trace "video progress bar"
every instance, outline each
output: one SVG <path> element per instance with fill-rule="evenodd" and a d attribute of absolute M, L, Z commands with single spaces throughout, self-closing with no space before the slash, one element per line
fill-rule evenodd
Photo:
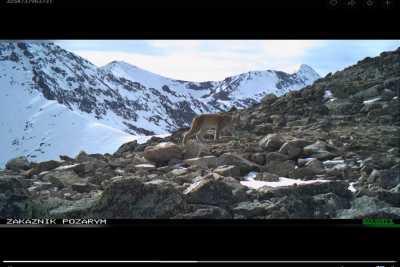
<path fill-rule="evenodd" d="M 72 261 L 64 260 L 66 261 L 58 260 L 4 260 L 3 263 L 168 263 L 186 263 L 184 264 L 191 263 L 247 263 L 251 264 L 264 263 L 364 263 L 381 264 L 390 263 L 394 264 L 398 261 L 389 261 L 357 261 L 355 260 L 351 261 L 347 260 L 341 261 L 303 261 L 305 260 L 297 261 L 246 261 L 240 260 L 236 261 L 232 260 L 222 260 L 218 261 L 204 260 L 146 260 L 118 261 L 108 260 L 110 261 L 92 260 L 94 261 L 84 260 L 70 260 Z"/>

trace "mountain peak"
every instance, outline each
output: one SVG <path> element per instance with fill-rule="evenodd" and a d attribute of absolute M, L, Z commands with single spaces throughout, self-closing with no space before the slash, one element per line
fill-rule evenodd
<path fill-rule="evenodd" d="M 310 66 L 305 64 L 301 64 L 299 68 L 296 73 L 297 75 L 302 76 L 308 77 L 313 79 L 314 80 L 321 78 L 319 74 L 311 67 Z"/>
<path fill-rule="evenodd" d="M 304 71 L 315 71 L 313 68 L 306 64 L 301 64 L 297 72 Z"/>
<path fill-rule="evenodd" d="M 137 69 L 138 67 L 127 62 L 122 60 L 115 60 L 113 61 L 112 61 L 103 67 L 103 68 L 119 66 L 131 68 L 135 68 Z"/>

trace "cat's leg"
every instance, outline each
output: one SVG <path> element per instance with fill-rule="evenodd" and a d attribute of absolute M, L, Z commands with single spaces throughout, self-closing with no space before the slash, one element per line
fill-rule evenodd
<path fill-rule="evenodd" d="M 198 140 L 203 143 L 207 142 L 206 141 L 204 138 L 204 136 L 207 132 L 207 130 L 201 129 L 196 135 L 197 140 Z"/>

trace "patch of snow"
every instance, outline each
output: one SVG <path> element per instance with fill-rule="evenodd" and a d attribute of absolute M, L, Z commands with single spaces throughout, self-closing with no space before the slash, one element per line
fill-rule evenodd
<path fill-rule="evenodd" d="M 343 164 L 344 162 L 344 160 L 326 160 L 328 161 L 323 161 L 323 164 L 326 165 L 332 165 Z"/>
<path fill-rule="evenodd" d="M 138 164 L 136 165 L 135 166 L 135 167 L 140 168 L 152 168 L 156 167 L 152 164 Z"/>
<path fill-rule="evenodd" d="M 257 172 L 250 172 L 243 178 L 247 181 L 242 181 L 240 182 L 241 184 L 250 188 L 257 189 L 263 187 L 263 186 L 276 187 L 291 186 L 295 184 L 310 184 L 318 182 L 328 182 L 328 180 L 323 180 L 319 179 L 315 180 L 309 180 L 305 181 L 297 179 L 293 179 L 284 177 L 279 177 L 279 181 L 275 182 L 270 182 L 255 180 L 255 178 L 257 174 Z"/>
<path fill-rule="evenodd" d="M 350 182 L 348 189 L 349 190 L 352 192 L 356 192 L 356 190 L 354 186 L 355 182 Z"/>
<path fill-rule="evenodd" d="M 77 164 L 62 166 L 55 168 L 56 171 L 64 170 L 68 170 L 73 168 L 79 165 L 79 163 Z"/>
<path fill-rule="evenodd" d="M 254 180 L 255 176 L 256 178 L 257 172 L 251 171 L 253 172 L 249 172 L 246 176 L 242 177 L 246 180 Z"/>
<path fill-rule="evenodd" d="M 326 99 L 329 99 L 333 97 L 333 95 L 331 91 L 330 90 L 326 90 L 323 97 Z"/>
<path fill-rule="evenodd" d="M 365 104 L 370 104 L 374 102 L 378 101 L 382 98 L 378 97 L 376 98 L 370 99 L 362 102 Z"/>

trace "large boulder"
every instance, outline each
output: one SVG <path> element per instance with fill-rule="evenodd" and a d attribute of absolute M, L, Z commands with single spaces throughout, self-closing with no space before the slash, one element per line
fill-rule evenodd
<path fill-rule="evenodd" d="M 312 197 L 314 205 L 314 214 L 316 218 L 334 218 L 340 210 L 350 208 L 350 202 L 348 198 L 341 197 L 334 193 L 330 192 L 328 193 L 316 195 Z"/>
<path fill-rule="evenodd" d="M 288 160 L 288 156 L 278 152 L 270 152 L 265 154 L 265 162 L 267 163 L 271 161 L 283 161 Z"/>
<path fill-rule="evenodd" d="M 310 180 L 315 178 L 316 174 L 313 170 L 313 169 L 306 167 L 300 167 L 293 170 L 292 173 L 289 174 L 291 178 L 301 179 L 306 180 Z"/>
<path fill-rule="evenodd" d="M 279 150 L 279 152 L 287 156 L 289 160 L 290 159 L 294 159 L 298 157 L 302 154 L 305 143 L 303 140 L 293 140 L 295 141 L 291 141 L 285 142 Z"/>
<path fill-rule="evenodd" d="M 85 197 L 77 200 L 68 200 L 56 198 L 51 197 L 41 202 L 41 207 L 43 215 L 41 216 L 48 216 L 52 218 L 62 218 L 60 219 L 69 218 L 93 218 L 91 214 L 91 210 L 95 205 L 101 196 L 101 192 L 93 191 Z"/>
<path fill-rule="evenodd" d="M 240 171 L 240 175 L 246 175 L 248 172 L 253 171 L 258 171 L 262 169 L 263 167 L 253 162 L 246 159 L 242 156 L 235 153 L 228 152 L 223 154 L 219 157 L 219 164 L 222 165 L 233 165 L 239 167 Z"/>
<path fill-rule="evenodd" d="M 360 197 L 351 202 L 351 208 L 342 210 L 338 213 L 337 217 L 341 219 L 353 219 L 374 218 L 381 218 L 400 219 L 400 208 L 396 207 L 392 207 L 387 203 L 379 200 L 373 197 L 365 196 Z"/>
<path fill-rule="evenodd" d="M 265 151 L 270 152 L 278 150 L 282 146 L 284 142 L 283 138 L 279 137 L 281 136 L 277 134 L 268 134 L 268 135 L 261 139 L 258 144 L 259 144 L 259 146 L 265 150 Z"/>
<path fill-rule="evenodd" d="M 105 189 L 100 199 L 92 209 L 93 215 L 105 218 L 123 218 L 138 219 L 161 218 L 171 218 L 182 212 L 185 208 L 185 202 L 181 192 L 176 189 L 174 185 L 166 181 L 158 180 L 147 182 L 143 182 L 134 177 L 120 178 L 113 179 L 111 184 Z"/>
<path fill-rule="evenodd" d="M 26 157 L 22 156 L 20 157 L 14 158 L 8 161 L 5 166 L 7 170 L 8 169 L 14 171 L 28 170 L 30 168 L 31 164 Z"/>
<path fill-rule="evenodd" d="M 217 206 L 207 205 L 203 205 L 193 204 L 195 205 L 190 205 L 188 209 L 189 210 L 184 213 L 176 216 L 172 218 L 174 219 L 231 219 L 232 217 L 230 213 L 227 210 Z"/>
<path fill-rule="evenodd" d="M 321 160 L 325 160 L 334 158 L 337 154 L 338 150 L 334 147 L 331 145 L 326 143 L 326 142 L 318 140 L 318 141 L 310 145 L 305 146 L 303 149 L 303 153 L 307 156 Z"/>
<path fill-rule="evenodd" d="M 138 144 L 137 140 L 135 140 L 124 144 L 120 146 L 116 152 L 115 151 L 114 156 L 118 156 L 118 157 L 122 156 L 128 152 L 134 152 Z"/>
<path fill-rule="evenodd" d="M 154 146 L 147 146 L 144 151 L 144 158 L 159 165 L 163 165 L 168 163 L 170 160 L 177 159 L 182 159 L 183 157 L 183 153 L 180 147 L 177 145 L 173 143 L 169 142 L 164 142 L 158 144 Z"/>
<path fill-rule="evenodd" d="M 26 189 L 22 181 L 22 177 L 7 176 L 9 177 L 0 177 L 0 218 L 31 218 L 34 210 L 34 205 L 31 200 L 29 192 Z"/>
<path fill-rule="evenodd" d="M 31 167 L 33 167 L 24 173 L 26 174 L 24 175 L 30 176 L 39 174 L 43 172 L 52 170 L 60 166 L 62 163 L 58 161 L 52 160 L 48 161 L 44 161 L 39 163 L 32 163 Z"/>
<path fill-rule="evenodd" d="M 274 204 L 274 203 L 268 200 L 261 201 L 255 200 L 251 201 L 249 201 L 241 202 L 237 204 L 232 208 L 232 212 L 234 213 L 234 217 L 238 219 L 257 218 L 263 218 L 267 213 L 268 215 L 269 210 Z"/>
<path fill-rule="evenodd" d="M 290 160 L 280 161 L 282 160 L 272 160 L 266 162 L 265 169 L 267 172 L 271 173 L 284 177 L 288 177 L 292 174 L 295 169 L 295 162 Z"/>
<path fill-rule="evenodd" d="M 250 155 L 250 159 L 251 161 L 256 163 L 260 165 L 264 165 L 265 163 L 265 154 L 263 153 L 255 153 Z"/>
<path fill-rule="evenodd" d="M 210 168 L 214 168 L 218 166 L 219 164 L 219 160 L 217 157 L 213 156 L 206 156 L 202 157 L 194 158 L 184 160 L 185 163 L 190 165 L 193 166 L 198 166 L 198 167 L 207 169 Z"/>
<path fill-rule="evenodd" d="M 240 169 L 238 166 L 230 165 L 221 165 L 223 166 L 219 166 L 212 172 L 219 174 L 223 176 L 238 178 L 240 177 Z"/>
<path fill-rule="evenodd" d="M 360 188 L 358 193 L 356 193 L 360 196 L 364 196 L 363 195 L 375 198 L 397 207 L 400 207 L 400 184 L 395 187 L 389 190 L 378 187 L 367 187 L 369 188 L 362 187 Z"/>
<path fill-rule="evenodd" d="M 373 170 L 366 181 L 367 183 L 371 184 L 375 184 L 385 189 L 390 189 L 400 184 L 400 166 L 393 167 L 395 168 L 384 170 Z"/>
<path fill-rule="evenodd" d="M 270 123 L 262 123 L 255 126 L 254 131 L 256 134 L 263 135 L 273 133 L 273 125 Z"/>
<path fill-rule="evenodd" d="M 314 211 L 313 204 L 310 197 L 301 197 L 289 195 L 278 198 L 275 198 L 271 200 L 265 200 L 249 202 L 243 202 L 234 207 L 233 211 L 235 215 L 235 218 L 240 219 L 252 218 L 261 219 L 278 219 L 301 218 L 314 218 Z"/>
<path fill-rule="evenodd" d="M 43 176 L 43 180 L 52 183 L 55 187 L 62 188 L 71 186 L 72 184 L 84 182 L 85 180 L 77 175 L 74 171 L 70 170 L 65 170 L 67 171 L 56 171 L 50 172 L 46 174 Z"/>
<path fill-rule="evenodd" d="M 217 175 L 210 174 L 197 181 L 189 186 L 184 192 L 185 197 L 189 203 L 200 204 L 214 205 L 221 206 L 228 206 L 236 202 L 240 202 L 245 200 L 247 196 L 246 194 L 247 188 L 241 184 L 235 179 L 231 177 L 225 177 Z"/>
<path fill-rule="evenodd" d="M 305 167 L 306 167 L 312 170 L 315 174 L 319 174 L 324 173 L 325 170 L 324 167 L 323 163 L 320 160 L 316 159 L 311 159 L 305 163 Z"/>

